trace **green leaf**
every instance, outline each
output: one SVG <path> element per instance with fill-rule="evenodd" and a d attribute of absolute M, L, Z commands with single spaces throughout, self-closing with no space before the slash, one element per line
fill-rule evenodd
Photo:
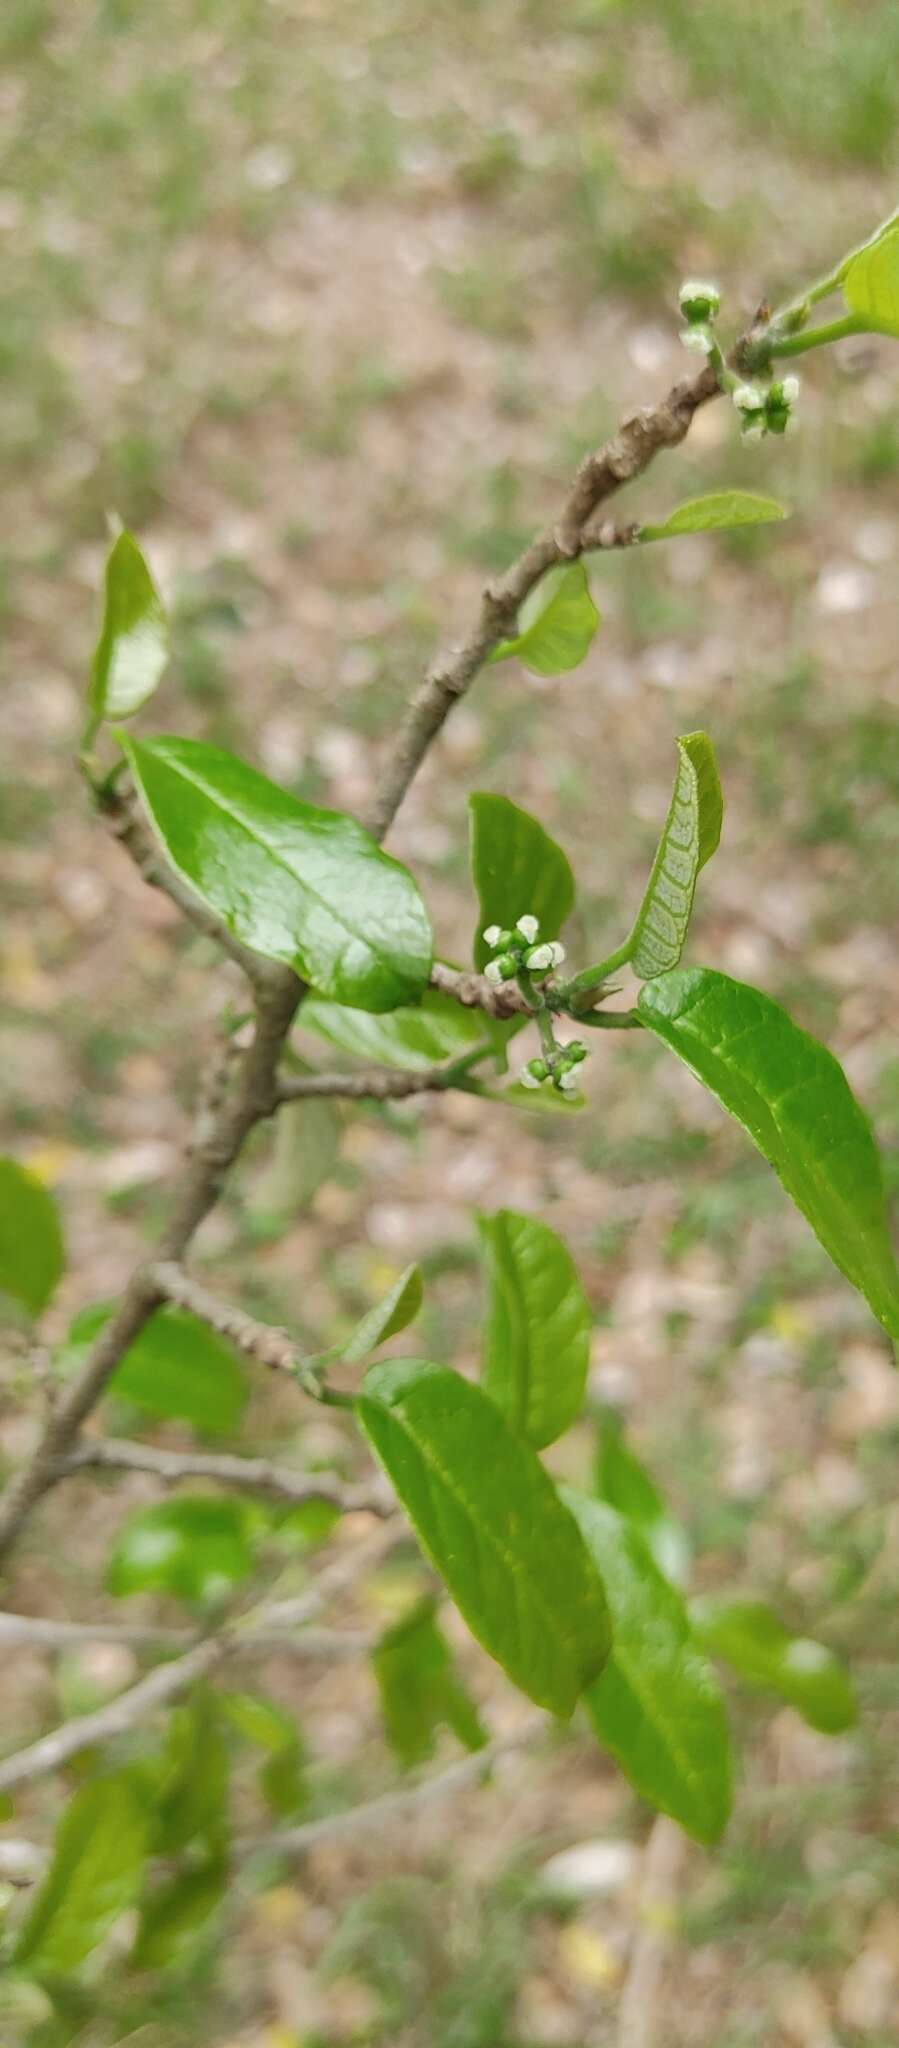
<path fill-rule="evenodd" d="M 641 525 L 638 537 L 641 543 L 666 539 L 674 536 L 783 521 L 789 515 L 787 509 L 778 501 L 768 496 L 736 490 L 729 490 L 708 494 L 685 501 L 660 524 Z"/>
<path fill-rule="evenodd" d="M 792 1704 L 814 1729 L 827 1734 L 841 1733 L 856 1723 L 857 1707 L 849 1674 L 834 1653 L 817 1641 L 794 1636 L 765 1604 L 707 1596 L 692 1602 L 690 1612 L 694 1633 L 705 1650 L 722 1660 L 751 1685 L 773 1693 Z"/>
<path fill-rule="evenodd" d="M 555 1232 L 539 1219 L 507 1210 L 479 1219 L 484 1251 L 488 1295 L 483 1344 L 482 1385 L 505 1415 L 513 1430 L 539 1449 L 551 1443 L 567 1429 L 580 1413 L 586 1381 L 593 1318 L 570 1253 Z"/>
<path fill-rule="evenodd" d="M 286 962 L 325 995 L 368 1011 L 387 1011 L 416 999 L 427 983 L 432 959 L 431 930 L 415 881 L 403 866 L 382 852 L 368 833 L 350 817 L 298 801 L 235 756 L 195 740 L 168 737 L 140 743 L 120 733 L 119 737 L 149 819 L 171 865 L 244 943 L 267 957 Z"/>
<path fill-rule="evenodd" d="M 707 968 L 672 973 L 642 988 L 638 1008 L 644 1024 L 666 1043 L 741 1124 L 772 1166 L 836 1265 L 867 1299 L 874 1314 L 894 1337 L 899 1336 L 899 1280 L 888 1229 L 880 1160 L 869 1126 L 837 1061 L 820 1043 L 799 1028 L 772 999 L 753 988 Z"/>
<path fill-rule="evenodd" d="M 566 855 L 535 818 L 503 796 L 478 792 L 469 798 L 471 828 L 470 849 L 472 875 L 479 902 L 479 918 L 474 950 L 475 965 L 481 970 L 493 951 L 483 939 L 483 930 L 493 924 L 510 929 L 524 913 L 538 917 L 540 940 L 555 939 L 573 906 L 575 893 L 574 877 Z"/>
<path fill-rule="evenodd" d="M 635 975 L 646 981 L 677 965 L 686 939 L 698 874 L 719 845 L 723 812 L 723 800 L 714 751 L 706 734 L 699 732 L 678 738 L 679 764 L 671 803 L 643 901 L 629 941 L 629 958 Z"/>
<path fill-rule="evenodd" d="M 358 1363 L 389 1338 L 408 1326 L 418 1314 L 423 1298 L 423 1282 L 420 1268 L 413 1264 L 404 1271 L 380 1302 L 363 1317 L 345 1344 L 340 1346 L 340 1355 L 346 1363 Z"/>
<path fill-rule="evenodd" d="M 423 1361 L 396 1360 L 375 1365 L 367 1373 L 357 1408 L 360 1423 L 410 1518 L 423 1549 L 444 1581 L 474 1636 L 528 1696 L 559 1715 L 569 1715 L 585 1685 L 600 1669 L 609 1649 L 609 1625 L 602 1587 L 575 1526 L 530 1446 L 514 1436 L 494 1403 L 478 1388 L 443 1366 Z"/>
<path fill-rule="evenodd" d="M 154 1312 L 107 1383 L 106 1392 L 154 1414 L 184 1421 L 203 1434 L 233 1434 L 241 1419 L 248 1395 L 246 1369 L 231 1346 L 186 1311 L 165 1307 Z M 93 1341 L 113 1313 L 110 1304 L 95 1304 L 80 1311 L 71 1323 L 60 1363 L 66 1373 L 79 1369 Z"/>
<path fill-rule="evenodd" d="M 600 623 L 600 614 L 592 599 L 586 570 L 582 560 L 552 568 L 542 577 L 521 606 L 518 619 L 519 631 L 516 637 L 500 642 L 488 659 L 494 663 L 515 656 L 529 670 L 545 677 L 571 671 L 585 658 Z"/>
<path fill-rule="evenodd" d="M 131 717 L 153 694 L 168 662 L 169 635 L 166 615 L 145 559 L 131 534 L 123 530 L 113 544 L 106 563 L 104 617 L 94 656 L 88 702 L 95 718 L 118 719 Z"/>
<path fill-rule="evenodd" d="M 75 1970 L 104 1939 L 115 1922 L 137 1897 L 143 1879 L 147 1837 L 147 1816 L 129 1775 L 123 1772 L 88 1783 L 70 1800 L 57 1829 L 52 1862 L 19 1937 L 13 1957 L 15 1965 L 25 1964 L 37 1976 L 65 1975 Z"/>
<path fill-rule="evenodd" d="M 52 1196 L 40 1180 L 11 1157 L 0 1156 L 0 1294 L 5 1293 L 17 1300 L 34 1316 L 39 1315 L 49 1302 L 64 1268 L 64 1249 L 57 1207 Z"/>
<path fill-rule="evenodd" d="M 473 1751 L 483 1746 L 487 1738 L 475 1704 L 456 1673 L 451 1653 L 436 1618 L 437 1600 L 427 1596 L 380 1638 L 372 1659 L 388 1741 L 405 1769 L 426 1762 L 434 1754 L 436 1733 L 442 1724 L 448 1726 L 466 1748 Z"/>
<path fill-rule="evenodd" d="M 254 1559 L 249 1537 L 247 1512 L 240 1503 L 210 1495 L 182 1495 L 131 1514 L 119 1530 L 107 1571 L 107 1586 L 118 1597 L 151 1590 L 172 1594 L 189 1602 L 207 1604 L 220 1599 L 251 1572 Z"/>
<path fill-rule="evenodd" d="M 192 1957 L 198 1938 L 224 1897 L 230 1878 L 227 1862 L 221 1858 L 213 1858 L 199 1865 L 186 1868 L 154 1889 L 142 1908 L 140 1923 L 130 1962 L 135 1970 L 154 1971 L 180 1967 Z"/>
<path fill-rule="evenodd" d="M 252 1743 L 266 1752 L 266 1758 L 259 1775 L 260 1789 L 272 1810 L 281 1815 L 295 1815 L 308 1805 L 308 1788 L 306 1776 L 306 1752 L 299 1728 L 291 1715 L 260 1693 L 229 1693 L 223 1697 L 222 1704 L 235 1727 Z"/>
<path fill-rule="evenodd" d="M 610 1409 L 604 1409 L 601 1416 L 594 1469 L 596 1495 L 639 1529 L 659 1570 L 677 1587 L 686 1582 L 690 1558 L 689 1543 L 683 1528 L 670 1514 L 650 1474 L 625 1440 L 620 1417 Z"/>
<path fill-rule="evenodd" d="M 860 250 L 851 261 L 842 281 L 847 308 L 870 330 L 899 337 L 899 221 L 893 220 L 879 236 Z"/>
<path fill-rule="evenodd" d="M 347 1053 L 414 1072 L 468 1053 L 485 1038 L 486 1026 L 483 1016 L 435 990 L 426 990 L 418 1005 L 399 1008 L 380 1016 L 324 1000 L 313 994 L 305 999 L 297 1019 L 300 1026 Z"/>
<path fill-rule="evenodd" d="M 228 1801 L 229 1760 L 220 1725 L 218 1695 L 200 1686 L 188 1702 L 176 1708 L 170 1717 L 160 1776 L 153 1800 L 153 1853 L 169 1856 L 202 1839 L 208 1850 L 220 1851 L 229 1831 Z"/>
<path fill-rule="evenodd" d="M 730 1743 L 723 1700 L 715 1676 L 693 1643 L 686 1611 L 680 1596 L 658 1570 L 638 1529 L 607 1506 L 563 1487 L 562 1496 L 572 1510 L 607 1590 L 614 1642 L 607 1666 L 586 1694 L 585 1703 L 597 1735 L 637 1792 L 704 1844 L 717 1841 L 728 1819 L 732 1797 Z"/>

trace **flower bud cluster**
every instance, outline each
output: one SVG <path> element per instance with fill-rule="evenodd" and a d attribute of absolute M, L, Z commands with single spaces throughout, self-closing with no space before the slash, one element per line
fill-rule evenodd
<path fill-rule="evenodd" d="M 737 385 L 732 394 L 734 405 L 739 413 L 743 438 L 750 440 L 758 440 L 768 433 L 783 435 L 787 429 L 799 391 L 799 380 L 794 376 L 787 376 L 764 387 L 756 383 L 745 383 Z"/>
<path fill-rule="evenodd" d="M 494 924 L 486 928 L 483 935 L 485 941 L 496 952 L 485 968 L 485 976 L 494 986 L 515 978 L 523 969 L 535 979 L 542 979 L 565 960 L 565 949 L 558 941 L 538 942 L 539 922 L 535 916 L 527 914 L 519 918 L 514 929 L 509 931 Z"/>
<path fill-rule="evenodd" d="M 548 1082 L 561 1094 L 568 1095 L 576 1092 L 579 1084 L 576 1070 L 587 1057 L 587 1047 L 580 1041 L 575 1040 L 563 1047 L 559 1047 L 551 1061 L 538 1056 L 528 1062 L 519 1077 L 522 1086 L 529 1089 L 536 1089 Z"/>
<path fill-rule="evenodd" d="M 713 283 L 699 280 L 689 280 L 680 287 L 679 306 L 685 325 L 681 332 L 681 340 L 684 346 L 700 353 L 708 354 L 714 346 L 713 326 L 720 308 L 720 297 L 718 289 Z"/>

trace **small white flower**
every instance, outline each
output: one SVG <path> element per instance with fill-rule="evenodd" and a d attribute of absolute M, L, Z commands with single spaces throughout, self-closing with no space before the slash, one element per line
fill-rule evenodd
<path fill-rule="evenodd" d="M 486 979 L 494 986 L 498 986 L 502 984 L 504 978 L 499 964 L 495 959 L 487 963 L 484 971 Z"/>
<path fill-rule="evenodd" d="M 526 1068 L 521 1071 L 519 1078 L 520 1085 L 528 1089 L 538 1089 L 542 1083 Z"/>
<path fill-rule="evenodd" d="M 745 383 L 736 387 L 732 395 L 733 403 L 738 411 L 751 413 L 762 410 L 764 406 L 764 393 L 759 386 Z"/>
<path fill-rule="evenodd" d="M 502 928 L 495 923 L 484 929 L 483 936 L 485 943 L 491 946 L 496 945 L 499 939 Z"/>
<path fill-rule="evenodd" d="M 526 964 L 529 969 L 536 972 L 546 972 L 553 964 L 553 946 L 549 943 L 545 943 L 533 948 L 526 954 Z"/>
<path fill-rule="evenodd" d="M 549 948 L 551 955 L 551 966 L 556 967 L 562 964 L 566 957 L 566 948 L 558 941 L 549 942 Z"/>
<path fill-rule="evenodd" d="M 679 300 L 681 304 L 694 299 L 705 299 L 713 303 L 717 301 L 719 295 L 717 286 L 713 283 L 703 280 L 695 280 L 691 279 L 684 282 L 680 288 L 679 295 Z"/>
<path fill-rule="evenodd" d="M 800 382 L 798 377 L 792 375 L 784 378 L 781 383 L 782 396 L 788 405 L 795 403 L 800 389 Z"/>
<path fill-rule="evenodd" d="M 516 928 L 525 940 L 530 944 L 536 939 L 539 928 L 539 920 L 534 916 L 529 914 L 521 917 L 517 920 Z"/>
<path fill-rule="evenodd" d="M 760 441 L 765 435 L 765 426 L 763 420 L 751 420 L 743 430 L 743 437 L 745 441 L 750 442 Z"/>
<path fill-rule="evenodd" d="M 680 339 L 683 346 L 689 350 L 699 353 L 707 353 L 711 345 L 711 337 L 707 329 L 701 325 L 693 325 L 683 329 L 680 334 Z"/>
<path fill-rule="evenodd" d="M 577 1092 L 579 1084 L 576 1073 L 573 1069 L 568 1069 L 559 1076 L 559 1086 L 561 1090 L 567 1093 Z"/>

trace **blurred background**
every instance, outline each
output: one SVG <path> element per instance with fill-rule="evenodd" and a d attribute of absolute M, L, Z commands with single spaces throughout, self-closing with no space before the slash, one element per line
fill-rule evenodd
<path fill-rule="evenodd" d="M 59 1191 L 72 1259 L 50 1332 L 117 1288 L 159 1224 L 201 1052 L 232 980 L 92 822 L 72 767 L 111 510 L 137 531 L 175 616 L 175 657 L 153 722 L 242 750 L 299 795 L 354 810 L 424 661 L 469 618 L 479 587 L 551 513 L 581 452 L 690 365 L 677 342 L 676 288 L 690 274 L 719 279 L 728 331 L 832 261 L 896 204 L 899 12 L 888 0 L 636 0 L 4 0 L 0 22 L 0 450 L 2 454 L 0 777 L 4 910 L 0 947 L 0 1088 L 7 1142 Z M 428 1283 L 415 1349 L 466 1367 L 478 1356 L 479 1289 L 474 1208 L 542 1211 L 571 1244 L 596 1312 L 593 1390 L 624 1405 L 635 1443 L 691 1532 L 700 1584 L 738 1584 L 850 1658 L 863 1707 L 858 1730 L 831 1741 L 766 1702 L 734 1705 L 743 1761 L 738 1811 L 719 1854 L 686 1851 L 670 1906 L 672 1949 L 655 1999 L 664 2048 L 885 2048 L 899 2040 L 899 1522 L 894 1504 L 899 1394 L 887 1344 L 740 1136 L 654 1046 L 611 1036 L 596 1043 L 583 1116 L 520 1116 L 462 1097 L 357 1116 L 319 1106 L 279 1144 L 260 1138 L 199 1247 L 228 1290 L 319 1348 L 416 1257 Z M 466 957 L 474 918 L 466 854 L 468 790 L 499 789 L 536 813 L 572 857 L 581 893 L 569 948 L 578 962 L 616 943 L 637 902 L 671 787 L 674 734 L 705 726 L 717 746 L 727 803 L 723 848 L 702 879 L 690 953 L 767 987 L 842 1057 L 899 1181 L 897 358 L 895 344 L 862 337 L 808 363 L 795 438 L 745 449 L 722 403 L 622 501 L 622 515 L 657 518 L 691 492 L 733 484 L 775 493 L 794 509 L 789 525 L 601 559 L 590 572 L 604 624 L 582 669 L 546 682 L 503 668 L 478 681 L 416 785 L 390 842 L 421 878 L 444 954 Z M 545 1758 L 510 1761 L 487 1787 L 270 1877 L 171 1971 L 97 1995 L 79 2042 L 161 2048 L 326 2048 L 387 2041 L 405 2048 L 598 2048 L 612 2042 L 636 1930 L 645 1814 L 584 1733 Z M 34 1521 L 8 1602 L 37 1613 L 108 1614 L 103 1562 L 126 1507 L 154 1497 L 141 1481 L 60 1492 Z M 392 1784 L 370 1673 L 346 1662 L 329 1674 L 287 1666 L 268 1677 L 305 1729 L 313 1811 Z M 130 1680 L 129 1652 L 57 1659 L 19 1652 L 0 1677 L 9 1742 Z M 346 1432 L 259 1386 L 240 1446 L 355 1470 Z M 584 1896 L 562 1900 L 542 1873 L 553 1852 L 582 1839 L 613 1845 Z M 345 1615 L 369 1627 L 399 1610 L 415 1580 L 412 1556 L 360 1585 Z M 504 1680 L 462 1647 L 471 1683 L 494 1726 L 512 1710 Z M 0 1452 L 18 1458 L 35 1420 L 8 1406 Z M 59 1797 L 49 1780 L 30 1795 L 34 1830 L 47 1829 Z M 572 1470 L 590 1464 L 587 1426 L 563 1452 Z"/>

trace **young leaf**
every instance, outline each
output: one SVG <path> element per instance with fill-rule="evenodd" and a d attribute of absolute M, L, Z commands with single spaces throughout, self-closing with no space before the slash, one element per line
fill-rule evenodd
<path fill-rule="evenodd" d="M 0 1295 L 5 1293 L 18 1301 L 34 1316 L 40 1315 L 51 1298 L 64 1267 L 64 1249 L 57 1207 L 52 1196 L 39 1179 L 11 1157 L 1 1156 L 0 1161 Z"/>
<path fill-rule="evenodd" d="M 551 569 L 542 577 L 521 606 L 518 619 L 519 631 L 516 637 L 500 642 L 489 658 L 494 663 L 516 656 L 525 668 L 539 675 L 550 676 L 573 670 L 585 657 L 600 623 L 600 614 L 592 599 L 585 566 L 581 560 Z"/>
<path fill-rule="evenodd" d="M 637 1791 L 702 1843 L 716 1842 L 728 1818 L 732 1797 L 729 1735 L 722 1696 L 714 1675 L 693 1644 L 686 1612 L 680 1596 L 658 1570 L 638 1529 L 607 1506 L 563 1487 L 562 1496 L 574 1514 L 607 1590 L 614 1642 L 607 1666 L 586 1694 L 585 1703 L 598 1737 Z"/>
<path fill-rule="evenodd" d="M 596 1495 L 638 1528 L 658 1568 L 671 1583 L 679 1587 L 685 1583 L 689 1566 L 689 1543 L 682 1527 L 670 1514 L 650 1474 L 625 1440 L 619 1416 L 612 1409 L 605 1409 L 601 1416 L 594 1469 Z"/>
<path fill-rule="evenodd" d="M 638 537 L 641 543 L 661 540 L 676 536 L 780 521 L 789 516 L 787 509 L 774 498 L 738 490 L 729 490 L 708 494 L 685 501 L 660 524 L 641 525 Z"/>
<path fill-rule="evenodd" d="M 162 738 L 144 743 L 119 735 L 143 803 L 170 864 L 243 942 L 265 956 L 286 962 L 325 995 L 369 1011 L 386 1011 L 417 998 L 427 982 L 432 958 L 431 932 L 425 908 L 413 878 L 401 864 L 384 854 L 366 831 L 348 816 L 299 802 L 235 756 L 192 739 Z"/>
<path fill-rule="evenodd" d="M 428 1596 L 382 1636 L 373 1653 L 372 1659 L 388 1741 L 404 1767 L 411 1768 L 428 1760 L 434 1753 L 436 1732 L 441 1725 L 446 1724 L 468 1750 L 475 1750 L 484 1745 L 487 1736 L 470 1694 L 455 1672 L 452 1656 L 436 1618 L 437 1601 Z"/>
<path fill-rule="evenodd" d="M 413 1264 L 404 1271 L 381 1301 L 363 1317 L 345 1344 L 340 1347 L 340 1355 L 346 1363 L 358 1363 L 389 1338 L 408 1326 L 418 1314 L 423 1299 L 423 1285 L 420 1267 Z"/>
<path fill-rule="evenodd" d="M 870 330 L 899 337 L 899 220 L 893 220 L 880 235 L 857 252 L 843 277 L 843 291 L 848 309 Z"/>
<path fill-rule="evenodd" d="M 540 940 L 555 940 L 573 906 L 575 893 L 574 877 L 566 855 L 535 819 L 503 796 L 477 792 L 470 797 L 470 854 L 472 875 L 479 902 L 479 918 L 474 950 L 475 965 L 481 970 L 493 951 L 483 938 L 483 930 L 493 924 L 510 929 L 524 913 L 538 917 Z"/>
<path fill-rule="evenodd" d="M 165 669 L 170 648 L 166 614 L 141 550 L 129 532 L 123 531 L 114 542 L 106 563 L 104 617 L 94 657 L 88 702 L 95 719 L 119 719 L 131 717 L 152 695 Z"/>
<path fill-rule="evenodd" d="M 230 1874 L 225 1858 L 214 1857 L 200 1864 L 187 1867 L 154 1888 L 142 1907 L 139 1928 L 129 1961 L 133 1970 L 160 1971 L 184 1964 L 193 1954 L 198 1938 L 224 1897 Z"/>
<path fill-rule="evenodd" d="M 839 1269 L 865 1297 L 875 1315 L 894 1338 L 899 1336 L 899 1276 L 890 1240 L 879 1156 L 867 1121 L 834 1057 L 766 995 L 717 971 L 698 969 L 671 973 L 644 986 L 637 1005 L 644 1024 L 666 1043 L 746 1130 L 767 1160 Z"/>
<path fill-rule="evenodd" d="M 357 1406 L 358 1419 L 408 1514 L 420 1542 L 476 1638 L 529 1697 L 559 1715 L 569 1715 L 586 1684 L 600 1669 L 609 1650 L 609 1623 L 602 1587 L 577 1529 L 530 1446 L 514 1436 L 494 1403 L 479 1389 L 445 1367 L 424 1361 L 396 1360 L 376 1365 L 368 1371 Z"/>
<path fill-rule="evenodd" d="M 714 752 L 708 737 L 699 731 L 678 739 L 679 764 L 671 803 L 643 901 L 631 935 L 629 957 L 635 975 L 646 981 L 677 965 L 685 943 L 698 874 L 719 845 L 724 805 Z"/>
<path fill-rule="evenodd" d="M 101 1943 L 117 1919 L 136 1899 L 143 1879 L 149 1819 L 128 1772 L 121 1772 L 86 1784 L 69 1803 L 57 1828 L 53 1859 L 19 1937 L 12 1960 L 38 1976 L 63 1976 L 75 1970 Z"/>
<path fill-rule="evenodd" d="M 105 1392 L 159 1416 L 185 1421 L 202 1434 L 232 1435 L 241 1419 L 248 1395 L 248 1381 L 242 1361 L 227 1343 L 186 1311 L 166 1307 L 156 1310 L 127 1351 L 109 1381 Z M 77 1369 L 112 1312 L 108 1304 L 95 1304 L 79 1312 L 70 1326 L 60 1364 L 66 1373 Z"/>
<path fill-rule="evenodd" d="M 253 1561 L 246 1510 L 239 1503 L 213 1495 L 182 1495 L 130 1514 L 120 1530 L 108 1565 L 106 1584 L 118 1598 L 142 1591 L 164 1592 L 196 1604 L 208 1604 L 223 1597 L 252 1570 Z"/>
<path fill-rule="evenodd" d="M 580 1413 L 586 1381 L 593 1318 L 569 1252 L 555 1232 L 539 1219 L 507 1210 L 479 1218 L 488 1287 L 487 1313 L 484 1331 L 482 1385 L 504 1414 L 513 1430 L 539 1449 L 551 1443 L 567 1429 Z"/>
<path fill-rule="evenodd" d="M 380 1016 L 325 1000 L 313 994 L 305 999 L 298 1017 L 299 1025 L 342 1051 L 366 1059 L 417 1072 L 464 1055 L 484 1040 L 486 1027 L 483 1016 L 435 990 L 425 990 L 419 1004 L 396 1009 Z"/>
<path fill-rule="evenodd" d="M 691 1604 L 690 1614 L 695 1635 L 704 1649 L 727 1664 L 751 1685 L 775 1694 L 794 1706 L 813 1729 L 835 1735 L 853 1726 L 858 1716 L 850 1675 L 835 1654 L 815 1640 L 792 1636 L 769 1607 L 761 1603 L 703 1596 Z"/>

